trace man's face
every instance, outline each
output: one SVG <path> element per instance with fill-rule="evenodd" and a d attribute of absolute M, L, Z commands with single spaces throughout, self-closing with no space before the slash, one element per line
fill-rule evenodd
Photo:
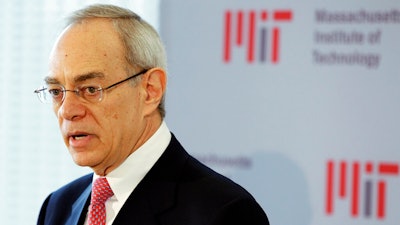
<path fill-rule="evenodd" d="M 143 94 L 141 84 L 134 86 L 127 81 L 117 86 L 103 92 L 103 97 L 101 101 L 92 103 L 86 101 L 72 92 L 66 92 L 64 101 L 58 105 L 54 105 L 54 110 L 59 122 L 60 129 L 65 143 L 69 150 L 75 163 L 81 166 L 90 166 L 98 175 L 104 175 L 118 166 L 125 160 L 128 155 L 144 142 L 143 135 L 146 125 L 146 119 L 144 113 Z M 123 46 L 112 25 L 109 21 L 102 19 L 95 19 L 68 27 L 59 38 L 52 52 L 50 59 L 50 70 L 48 80 L 61 84 L 68 90 L 72 90 L 81 85 L 90 84 L 99 84 L 103 88 L 122 80 L 132 74 L 127 74 L 127 64 L 125 59 Z"/>

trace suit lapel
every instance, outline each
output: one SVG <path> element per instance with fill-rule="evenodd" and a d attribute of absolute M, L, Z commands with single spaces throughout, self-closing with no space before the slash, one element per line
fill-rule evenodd
<path fill-rule="evenodd" d="M 144 224 L 148 225 L 159 224 L 159 220 L 163 213 L 174 205 L 177 183 L 179 180 L 185 163 L 188 157 L 188 155 L 173 135 L 171 141 L 171 142 L 163 154 L 153 167 L 138 185 L 129 197 L 118 214 L 113 224 L 121 225 L 124 224 Z"/>
<path fill-rule="evenodd" d="M 68 219 L 65 224 L 68 225 L 78 225 L 82 224 L 83 225 L 86 217 L 87 209 L 90 203 L 91 185 L 92 184 L 89 184 L 72 206 L 72 211 L 71 215 Z"/>

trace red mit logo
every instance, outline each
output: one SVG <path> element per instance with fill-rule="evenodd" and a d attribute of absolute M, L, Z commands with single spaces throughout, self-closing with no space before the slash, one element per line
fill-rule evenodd
<path fill-rule="evenodd" d="M 399 169 L 399 164 L 395 163 L 377 163 L 367 162 L 363 164 L 357 161 L 350 163 L 343 161 L 336 163 L 332 160 L 327 161 L 326 179 L 326 201 L 325 210 L 328 215 L 332 215 L 334 211 L 334 201 L 336 196 L 340 199 L 349 199 L 350 203 L 350 214 L 354 217 L 358 217 L 361 213 L 366 217 L 370 217 L 375 209 L 375 214 L 378 219 L 383 219 L 386 215 L 387 183 L 382 179 L 386 176 L 397 176 L 400 174 Z M 378 180 L 375 182 L 371 179 L 372 175 L 377 175 Z M 363 199 L 359 194 L 364 193 Z M 375 205 L 373 203 L 376 198 Z M 363 187 L 363 192 L 360 191 Z M 352 181 L 349 184 L 348 181 Z"/>
<path fill-rule="evenodd" d="M 272 63 L 279 63 L 280 43 L 280 28 L 273 25 L 270 36 L 267 31 L 269 31 L 265 25 L 268 20 L 275 22 L 284 22 L 291 21 L 293 16 L 291 10 L 275 10 L 270 13 L 266 10 L 261 10 L 257 12 L 255 10 L 251 10 L 247 13 L 241 10 L 234 12 L 228 9 L 225 13 L 224 45 L 223 58 L 224 62 L 231 62 L 232 48 L 233 46 L 241 47 L 245 46 L 247 50 L 247 61 L 252 64 L 256 58 L 256 51 L 258 51 L 259 62 L 265 62 L 269 59 Z M 268 49 L 269 35 L 271 38 L 271 49 Z M 259 46 L 256 48 L 257 41 L 256 37 L 260 38 L 258 42 Z"/>

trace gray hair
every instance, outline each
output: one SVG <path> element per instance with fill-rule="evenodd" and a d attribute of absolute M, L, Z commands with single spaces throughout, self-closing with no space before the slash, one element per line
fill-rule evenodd
<path fill-rule="evenodd" d="M 138 15 L 130 10 L 113 5 L 101 4 L 93 4 L 72 13 L 67 19 L 67 26 L 78 23 L 88 19 L 97 18 L 107 18 L 111 20 L 125 47 L 126 51 L 126 59 L 129 64 L 134 67 L 138 67 L 144 69 L 148 69 L 156 67 L 160 67 L 166 71 L 167 63 L 165 49 L 159 35 L 155 29 Z M 165 117 L 164 96 L 158 108 L 160 113 L 163 118 Z"/>

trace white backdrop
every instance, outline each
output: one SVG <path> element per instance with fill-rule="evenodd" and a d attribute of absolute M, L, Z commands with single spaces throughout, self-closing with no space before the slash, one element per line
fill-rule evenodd
<path fill-rule="evenodd" d="M 90 172 L 88 168 L 80 168 L 74 164 L 64 144 L 58 131 L 57 121 L 49 106 L 41 104 L 33 92 L 42 82 L 43 78 L 47 73 L 47 61 L 50 50 L 57 35 L 61 30 L 64 24 L 64 17 L 72 11 L 92 3 L 110 3 L 128 7 L 139 14 L 158 29 L 159 0 L 137 0 L 89 1 L 71 0 L 65 1 L 43 0 L 16 0 L 10 1 L 0 0 L 0 92 L 0 212 L 1 224 L 8 225 L 22 225 L 35 224 L 41 204 L 50 192 L 77 177 Z"/>
<path fill-rule="evenodd" d="M 269 216 L 272 224 L 285 225 L 389 224 L 394 225 L 400 222 L 400 150 L 400 119 L 400 76 L 399 71 L 400 1 L 353 0 L 339 1 L 240 0 L 220 1 L 204 0 L 194 1 L 173 0 L 161 2 L 161 30 L 169 55 L 169 81 L 167 113 L 169 125 L 186 148 L 212 167 L 223 172 L 247 188 L 254 194 Z"/>

